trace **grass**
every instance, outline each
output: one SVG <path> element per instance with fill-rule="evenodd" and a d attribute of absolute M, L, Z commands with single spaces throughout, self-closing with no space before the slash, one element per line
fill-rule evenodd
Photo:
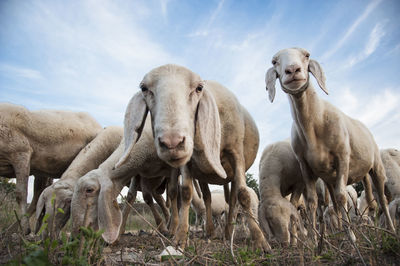
<path fill-rule="evenodd" d="M 353 264 L 388 265 L 398 264 L 400 260 L 400 231 L 395 234 L 381 228 L 376 225 L 351 225 L 357 239 L 353 244 L 345 231 L 324 235 L 320 246 L 312 244 L 308 239 L 300 239 L 297 247 L 283 247 L 275 241 L 269 241 L 273 250 L 267 253 L 252 249 L 252 241 L 243 234 L 236 233 L 232 256 L 228 242 L 218 239 L 210 241 L 201 237 L 202 232 L 191 232 L 183 258 L 172 258 L 164 264 L 227 265 L 296 265 L 300 264 L 315 265 L 325 264 L 334 265 Z M 10 265 L 115 265 L 159 263 L 155 258 L 167 246 L 172 245 L 171 240 L 161 236 L 156 233 L 154 220 L 152 214 L 144 207 L 137 212 L 132 212 L 127 223 L 127 230 L 146 230 L 147 234 L 128 234 L 123 236 L 119 243 L 108 246 L 104 243 L 101 237 L 101 232 L 95 232 L 89 228 L 82 228 L 81 234 L 73 238 L 63 231 L 61 239 L 55 240 L 49 238 L 42 240 L 37 236 L 24 236 L 19 232 L 10 236 L 0 238 L 0 263 L 6 262 Z M 3 198 L 0 210 L 0 223 L 2 232 L 17 219 L 12 211 L 16 206 L 12 190 L 0 190 L 0 198 Z M 134 254 L 130 261 L 124 261 L 124 254 Z"/>

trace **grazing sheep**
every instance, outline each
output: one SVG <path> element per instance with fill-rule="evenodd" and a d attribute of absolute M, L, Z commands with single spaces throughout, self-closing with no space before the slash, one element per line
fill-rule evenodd
<path fill-rule="evenodd" d="M 385 168 L 386 174 L 387 179 L 385 183 L 385 192 L 387 196 L 389 202 L 397 198 L 400 198 L 400 151 L 396 149 L 384 149 L 380 151 L 383 164 Z"/>
<path fill-rule="evenodd" d="M 270 248 L 256 220 L 252 217 L 251 204 L 251 197 L 246 189 L 245 172 L 251 165 L 256 157 L 259 141 L 259 135 L 255 123 L 249 114 L 230 91 L 216 82 L 202 80 L 198 75 L 186 68 L 175 65 L 165 65 L 152 70 L 146 74 L 140 85 L 142 91 L 134 95 L 127 109 L 124 125 L 125 145 L 125 153 L 115 167 L 121 167 L 128 161 L 127 156 L 136 145 L 137 140 L 140 140 L 142 124 L 147 113 L 151 113 L 152 123 L 154 134 L 154 141 L 159 157 L 173 167 L 179 168 L 183 177 L 182 192 L 182 204 L 179 225 L 174 241 L 183 248 L 186 244 L 188 229 L 188 215 L 193 190 L 192 179 L 196 178 L 203 183 L 224 185 L 231 182 L 228 222 L 225 228 L 225 235 L 229 240 L 232 233 L 232 223 L 237 198 L 248 215 L 248 224 L 256 247 L 266 250 Z"/>
<path fill-rule="evenodd" d="M 300 219 L 296 208 L 298 205 L 299 198 L 304 188 L 303 180 L 302 180 L 300 168 L 289 141 L 281 141 L 268 145 L 264 150 L 260 162 L 259 168 L 260 190 L 260 198 L 261 202 L 259 212 L 259 218 L 261 226 L 266 233 L 270 229 L 279 242 L 286 246 L 290 243 L 296 245 L 296 238 L 291 236 L 291 232 L 296 235 L 296 228 L 291 229 L 292 223 L 299 225 Z M 284 197 L 292 193 L 291 199 L 292 203 Z"/>
<path fill-rule="evenodd" d="M 315 183 L 318 177 L 323 179 L 329 190 L 338 218 L 339 227 L 341 228 L 341 217 L 346 211 L 346 186 L 359 181 L 370 174 L 378 193 L 380 205 L 388 221 L 389 228 L 394 231 L 388 208 L 384 196 L 385 170 L 376 144 L 373 137 L 367 128 L 360 122 L 349 117 L 328 102 L 319 98 L 309 78 L 309 72 L 313 74 L 322 90 L 328 93 L 325 84 L 325 76 L 321 67 L 317 61 L 310 59 L 310 53 L 300 48 L 292 48 L 279 51 L 272 60 L 273 67 L 268 70 L 266 76 L 266 85 L 271 103 L 275 95 L 275 81 L 279 78 L 282 90 L 288 95 L 293 119 L 291 140 L 293 149 L 299 162 L 306 189 L 306 199 L 313 229 L 316 223 L 315 214 L 317 206 L 317 197 L 315 187 Z"/>
<path fill-rule="evenodd" d="M 154 143 L 150 119 L 147 119 L 143 127 L 142 136 L 135 147 L 130 153 L 128 162 L 122 166 L 117 168 L 114 167 L 117 162 L 124 152 L 124 144 L 123 140 L 116 150 L 96 169 L 89 172 L 79 179 L 76 184 L 71 204 L 72 231 L 76 233 L 81 226 L 90 226 L 96 229 L 103 229 L 104 233 L 102 235 L 105 241 L 109 243 L 115 242 L 123 228 L 120 226 L 124 223 L 122 214 L 117 202 L 117 197 L 124 186 L 130 182 L 132 178 L 139 176 L 143 179 L 155 179 L 148 182 L 162 183 L 156 180 L 165 176 L 170 177 L 168 187 L 168 191 L 172 204 L 172 218 L 170 228 L 170 233 L 173 233 L 176 228 L 178 220 L 178 212 L 176 203 L 177 189 L 177 182 L 178 172 L 173 169 L 158 158 Z M 128 201 L 134 200 L 136 184 L 131 184 L 131 194 Z"/>
<path fill-rule="evenodd" d="M 102 129 L 100 126 L 88 113 L 50 110 L 46 110 L 30 111 L 21 106 L 5 103 L 0 103 L 0 176 L 11 178 L 16 178 L 16 198 L 19 208 L 23 230 L 26 234 L 30 232 L 28 220 L 28 216 L 34 213 L 37 201 L 47 182 L 47 178 L 59 178 L 82 148 L 86 146 Z M 28 178 L 30 174 L 35 176 L 35 186 L 34 196 L 28 211 L 26 209 L 27 201 Z"/>
<path fill-rule="evenodd" d="M 57 182 L 46 188 L 41 194 L 38 201 L 36 211 L 36 234 L 41 226 L 43 218 L 47 213 L 49 217 L 47 220 L 49 226 L 43 232 L 43 237 L 47 236 L 47 230 L 51 228 L 50 235 L 53 239 L 58 236 L 60 231 L 69 219 L 71 201 L 77 179 L 96 168 L 106 159 L 111 155 L 121 142 L 123 135 L 123 131 L 122 127 L 110 126 L 101 131 L 86 147 L 82 149 L 72 162 L 68 168 Z M 54 197 L 54 204 L 52 204 L 52 200 Z M 64 211 L 60 213 L 59 208 Z"/>

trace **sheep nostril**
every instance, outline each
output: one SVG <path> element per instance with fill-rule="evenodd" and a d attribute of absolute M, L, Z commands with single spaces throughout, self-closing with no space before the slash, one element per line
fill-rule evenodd
<path fill-rule="evenodd" d="M 292 72 L 289 70 L 285 70 L 285 74 L 290 75 Z"/>
<path fill-rule="evenodd" d="M 302 70 L 300 68 L 296 68 L 295 72 L 298 73 Z"/>

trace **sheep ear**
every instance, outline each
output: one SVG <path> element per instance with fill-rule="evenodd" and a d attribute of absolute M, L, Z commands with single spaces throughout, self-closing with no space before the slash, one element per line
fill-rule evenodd
<path fill-rule="evenodd" d="M 111 180 L 107 178 L 99 178 L 100 186 L 101 186 L 98 199 L 98 219 L 99 229 L 104 231 L 102 235 L 104 240 L 108 243 L 112 243 L 116 241 L 119 235 L 120 227 L 122 223 L 122 214 L 121 212 L 115 196 L 114 186 Z"/>
<path fill-rule="evenodd" d="M 275 87 L 276 80 L 278 77 L 277 73 L 274 68 L 270 68 L 267 72 L 265 77 L 266 87 L 267 92 L 268 90 L 269 95 L 269 99 L 271 102 L 272 103 L 274 99 L 276 90 Z"/>
<path fill-rule="evenodd" d="M 35 234 L 37 234 L 39 231 L 42 224 L 43 219 L 45 214 L 45 202 L 44 195 L 43 191 L 40 196 L 37 203 L 36 208 L 35 218 L 36 218 L 35 230 Z"/>
<path fill-rule="evenodd" d="M 124 153 L 120 159 L 115 166 L 115 169 L 125 163 L 136 142 L 137 142 L 141 135 L 145 122 L 148 110 L 146 103 L 141 92 L 139 92 L 133 96 L 128 105 L 125 113 L 124 124 L 124 142 L 125 146 Z"/>
<path fill-rule="evenodd" d="M 220 157 L 221 128 L 218 108 L 214 99 L 211 93 L 205 88 L 204 88 L 202 97 L 199 102 L 196 117 L 195 129 L 196 131 L 195 135 L 196 141 L 195 140 L 196 145 L 199 149 L 204 151 L 205 160 L 201 160 L 199 163 L 212 168 L 220 177 L 225 179 L 227 175 L 224 169 L 221 164 Z"/>
<path fill-rule="evenodd" d="M 325 84 L 325 80 L 326 80 L 324 72 L 322 68 L 318 62 L 312 59 L 310 59 L 309 66 L 309 70 L 316 79 L 321 89 L 327 94 L 328 94 L 328 91 Z"/>

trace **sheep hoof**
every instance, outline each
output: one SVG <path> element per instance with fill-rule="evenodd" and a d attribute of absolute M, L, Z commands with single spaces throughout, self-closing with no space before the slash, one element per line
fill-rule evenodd
<path fill-rule="evenodd" d="M 175 245 L 178 246 L 183 249 L 185 248 L 187 239 L 187 233 L 182 230 L 179 230 L 176 234 L 174 240 Z"/>
<path fill-rule="evenodd" d="M 259 239 L 261 240 L 256 240 L 254 246 L 255 249 L 258 249 L 264 252 L 268 252 L 271 251 L 271 247 L 265 239 Z"/>

